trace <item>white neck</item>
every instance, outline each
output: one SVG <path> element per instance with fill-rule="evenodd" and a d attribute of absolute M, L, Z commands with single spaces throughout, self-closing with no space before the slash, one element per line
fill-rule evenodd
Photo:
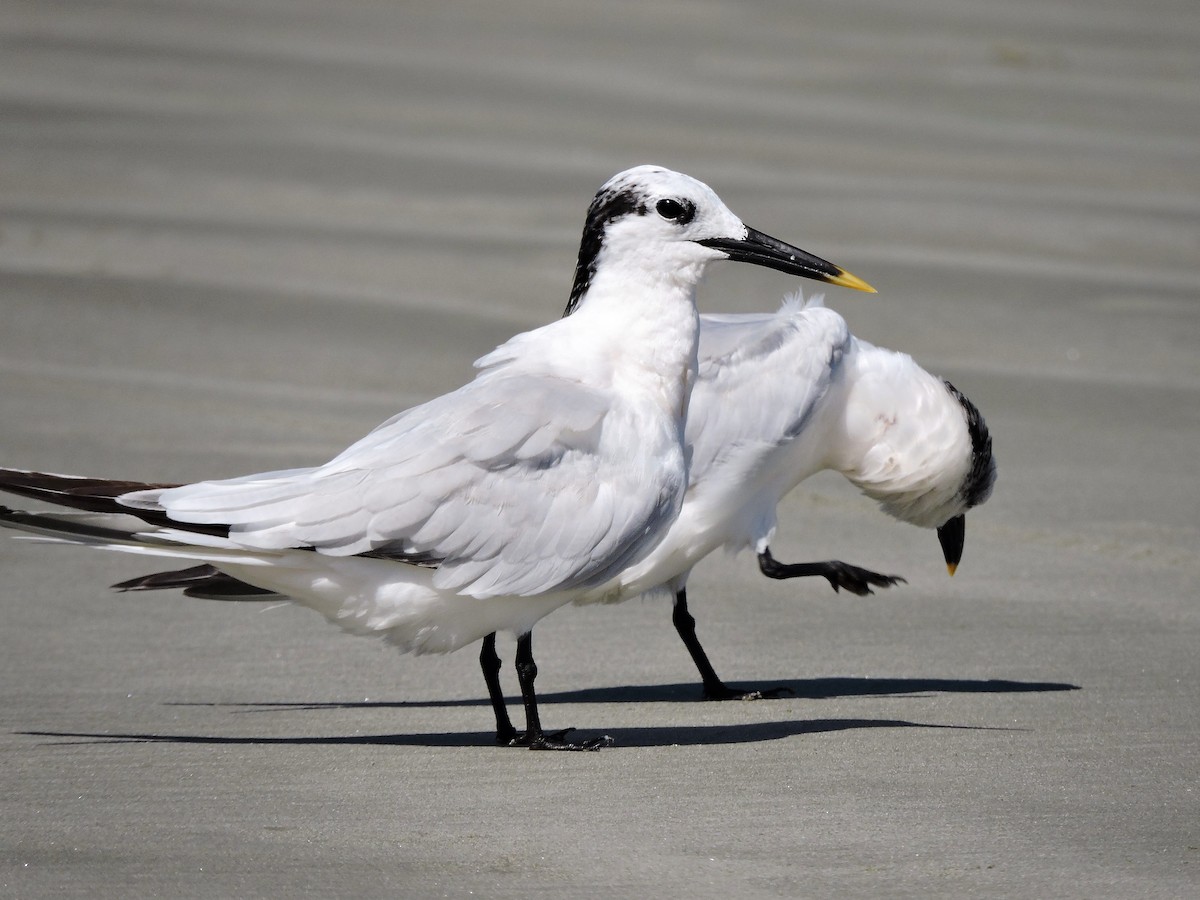
<path fill-rule="evenodd" d="M 627 375 L 643 384 L 654 383 L 671 413 L 682 421 L 696 372 L 699 320 L 695 305 L 695 289 L 703 263 L 697 263 L 696 272 L 674 271 L 666 273 L 649 256 L 643 266 L 638 256 L 625 254 L 620 265 L 601 265 L 574 313 L 568 318 L 600 351 L 600 363 L 610 370 L 614 383 L 624 383 Z"/>

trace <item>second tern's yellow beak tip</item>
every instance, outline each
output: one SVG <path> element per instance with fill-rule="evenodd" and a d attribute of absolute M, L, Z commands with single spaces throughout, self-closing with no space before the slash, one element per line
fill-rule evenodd
<path fill-rule="evenodd" d="M 955 574 L 957 568 L 957 564 L 951 563 L 947 563 L 947 569 L 949 576 L 953 577 Z"/>
<path fill-rule="evenodd" d="M 877 293 L 876 289 L 863 280 L 843 269 L 837 277 L 829 279 L 832 284 L 869 293 Z"/>

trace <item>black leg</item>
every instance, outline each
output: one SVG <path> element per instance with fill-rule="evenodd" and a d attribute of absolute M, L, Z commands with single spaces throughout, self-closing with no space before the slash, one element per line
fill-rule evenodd
<path fill-rule="evenodd" d="M 859 596 L 864 596 L 872 593 L 871 586 L 886 587 L 905 582 L 905 578 L 880 574 L 836 560 L 810 563 L 785 564 L 775 560 L 767 547 L 758 556 L 760 569 L 765 576 L 775 579 L 784 579 L 819 576 L 827 579 L 836 593 L 841 587 Z"/>
<path fill-rule="evenodd" d="M 543 739 L 544 735 L 537 708 L 534 684 L 537 674 L 537 667 L 532 655 L 531 632 L 518 637 L 515 665 L 521 690 L 527 725 L 525 738 L 530 744 Z"/>
<path fill-rule="evenodd" d="M 753 700 L 777 696 L 781 693 L 790 691 L 786 688 L 779 688 L 766 691 L 747 691 L 726 686 L 716 673 L 696 635 L 694 617 L 689 613 L 685 589 L 680 589 L 676 595 L 672 617 L 673 623 L 680 637 L 688 650 L 701 676 L 703 683 L 703 698 L 707 700 Z"/>
<path fill-rule="evenodd" d="M 502 745 L 510 745 L 517 739 L 518 735 L 508 715 L 499 679 L 501 661 L 495 649 L 496 634 L 492 633 L 483 639 L 480 655 L 480 664 L 493 708 L 496 721 L 496 743 Z"/>
<path fill-rule="evenodd" d="M 526 733 L 515 738 L 511 745 L 518 746 L 522 745 L 539 750 L 596 750 L 612 744 L 612 739 L 606 736 L 577 744 L 565 741 L 565 737 L 572 729 L 547 734 L 543 731 L 538 714 L 534 684 L 537 674 L 537 667 L 532 655 L 531 632 L 518 637 L 515 665 L 521 690 L 526 716 Z"/>

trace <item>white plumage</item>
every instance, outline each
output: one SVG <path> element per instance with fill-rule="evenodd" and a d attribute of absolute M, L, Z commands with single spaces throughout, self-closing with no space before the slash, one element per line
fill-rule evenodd
<path fill-rule="evenodd" d="M 982 494 L 972 495 L 967 486 L 977 459 L 966 408 L 945 382 L 923 370 L 911 357 L 855 338 L 840 315 L 822 305 L 819 294 L 806 306 L 797 296 L 774 314 L 701 315 L 698 380 L 692 395 L 686 434 L 693 451 L 690 486 L 682 512 L 662 542 L 643 561 L 628 568 L 618 579 L 625 593 L 662 586 L 678 589 L 695 563 L 717 548 L 766 550 L 775 532 L 777 503 L 802 480 L 828 468 L 842 473 L 893 517 L 921 527 L 936 528 L 985 499 L 995 472 L 988 449 Z"/>
<path fill-rule="evenodd" d="M 617 601 L 648 591 L 669 590 L 675 600 L 674 621 L 705 682 L 705 695 L 714 699 L 746 696 L 721 684 L 695 636 L 694 622 L 687 610 L 686 584 L 693 566 L 720 546 L 732 551 L 753 547 L 764 573 L 776 578 L 823 575 L 835 586 L 861 593 L 902 580 L 838 562 L 784 565 L 770 557 L 769 546 L 777 528 L 776 506 L 798 483 L 822 470 L 837 470 L 900 521 L 938 530 L 951 573 L 960 561 L 964 512 L 988 499 L 996 475 L 990 437 L 976 408 L 948 383 L 928 373 L 909 356 L 854 338 L 841 315 L 824 307 L 818 294 L 806 306 L 797 294 L 775 314 L 701 315 L 698 379 L 692 395 L 685 435 L 693 453 L 689 487 L 681 513 L 660 543 L 644 559 L 626 568 L 604 592 L 589 593 L 576 602 Z"/>

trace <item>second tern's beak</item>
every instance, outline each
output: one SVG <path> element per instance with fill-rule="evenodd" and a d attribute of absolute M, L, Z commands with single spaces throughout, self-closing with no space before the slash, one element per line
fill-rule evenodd
<path fill-rule="evenodd" d="M 953 576 L 961 559 L 965 540 L 965 515 L 959 515 L 950 519 L 936 530 L 941 545 L 949 574 Z"/>
<path fill-rule="evenodd" d="M 715 238 L 696 241 L 701 245 L 723 251 L 732 260 L 763 266 L 787 273 L 857 290 L 872 293 L 877 292 L 868 283 L 832 263 L 747 226 L 745 239 Z"/>

